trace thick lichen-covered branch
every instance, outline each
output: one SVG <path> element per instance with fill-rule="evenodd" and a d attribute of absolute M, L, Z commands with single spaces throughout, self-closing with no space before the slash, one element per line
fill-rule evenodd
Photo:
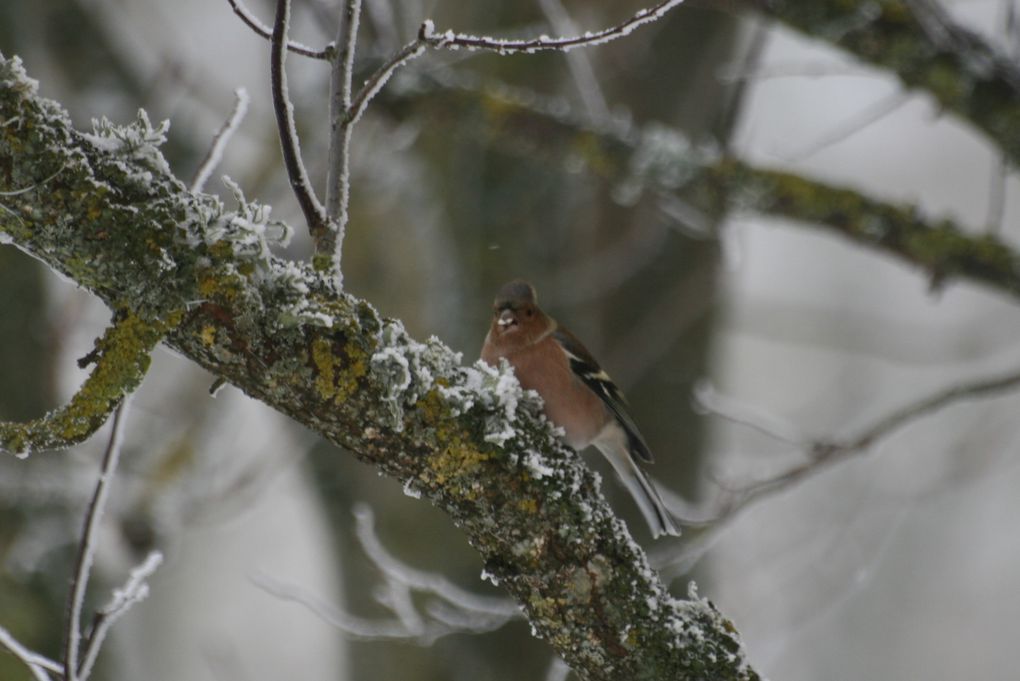
<path fill-rule="evenodd" d="M 533 163 L 560 164 L 566 169 L 582 168 L 606 182 L 621 201 L 636 201 L 644 192 L 668 199 L 680 197 L 689 213 L 718 217 L 727 212 L 746 212 L 789 220 L 808 229 L 828 229 L 858 244 L 877 249 L 922 269 L 934 287 L 958 280 L 975 282 L 1011 296 L 1020 297 L 1020 253 L 993 234 L 973 234 L 951 219 L 932 220 L 913 206 L 892 204 L 874 199 L 854 189 L 834 186 L 788 172 L 756 167 L 722 154 L 710 147 L 698 147 L 675 130 L 654 125 L 646 126 L 592 127 L 558 108 L 542 106 L 541 99 L 533 95 L 516 97 L 509 90 L 494 91 L 473 82 L 447 80 L 442 82 L 423 80 L 383 98 L 383 105 L 399 116 L 412 106 L 418 114 L 461 135 L 469 135 Z"/>
<path fill-rule="evenodd" d="M 89 377 L 67 404 L 41 417 L 24 423 L 0 422 L 0 448 L 23 456 L 33 451 L 66 448 L 85 440 L 104 424 L 123 398 L 137 388 L 148 369 L 151 351 L 181 316 L 173 313 L 167 320 L 149 321 L 129 312 L 118 313 L 113 324 L 96 343 L 96 347 L 88 358 L 96 364 Z"/>
<path fill-rule="evenodd" d="M 946 110 L 969 122 L 983 133 L 1016 165 L 1020 162 L 1020 65 L 976 33 L 957 24 L 936 3 L 929 0 L 878 0 L 870 2 L 844 2 L 808 0 L 743 0 L 744 4 L 751 6 L 803 33 L 846 50 L 862 60 L 892 72 L 906 87 L 927 92 Z"/>
<path fill-rule="evenodd" d="M 447 513 L 485 560 L 487 574 L 517 600 L 534 628 L 584 679 L 754 679 L 733 626 L 705 599 L 671 597 L 599 493 L 596 478 L 571 451 L 559 446 L 534 397 L 523 394 L 508 368 L 462 367 L 460 358 L 436 339 L 422 344 L 409 337 L 398 322 L 382 319 L 368 303 L 337 293 L 310 267 L 282 261 L 269 251 L 270 241 L 287 239 L 288 229 L 269 219 L 268 208 L 249 202 L 235 186 L 237 208 L 229 210 L 213 197 L 192 194 L 170 174 L 156 146 L 166 128 L 151 126 L 144 116 L 127 128 L 99 122 L 93 134 L 76 133 L 62 108 L 40 97 L 17 61 L 0 58 L 0 235 L 129 315 L 165 320 L 183 311 L 164 341 L 211 372 L 346 448 Z"/>

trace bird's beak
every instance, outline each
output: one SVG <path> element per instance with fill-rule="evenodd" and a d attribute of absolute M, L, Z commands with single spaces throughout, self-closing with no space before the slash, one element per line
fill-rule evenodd
<path fill-rule="evenodd" d="M 504 309 L 500 314 L 497 320 L 497 323 L 500 329 L 504 330 L 513 325 L 516 324 L 516 317 L 511 309 Z"/>

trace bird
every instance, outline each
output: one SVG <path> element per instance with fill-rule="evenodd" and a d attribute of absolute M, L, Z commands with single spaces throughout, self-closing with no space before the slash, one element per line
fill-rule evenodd
<path fill-rule="evenodd" d="M 680 530 L 658 493 L 638 462 L 653 463 L 654 457 L 631 415 L 624 395 L 580 341 L 539 307 L 534 287 L 526 281 L 517 279 L 503 285 L 497 293 L 493 305 L 493 317 L 481 351 L 481 361 L 496 367 L 503 358 L 511 365 L 522 388 L 536 391 L 543 398 L 545 414 L 551 422 L 563 430 L 563 442 L 579 452 L 592 444 L 607 459 L 641 511 L 655 539 L 663 535 L 680 536 Z"/>

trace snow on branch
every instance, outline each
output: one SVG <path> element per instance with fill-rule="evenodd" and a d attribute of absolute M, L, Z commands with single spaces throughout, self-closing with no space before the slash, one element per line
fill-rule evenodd
<path fill-rule="evenodd" d="M 460 49 L 492 51 L 502 55 L 508 55 L 518 53 L 534 53 L 540 51 L 568 51 L 576 48 L 600 45 L 627 36 L 639 27 L 658 20 L 668 12 L 681 4 L 685 0 L 666 0 L 653 7 L 640 10 L 627 20 L 614 26 L 593 32 L 586 32 L 580 35 L 565 37 L 552 37 L 544 35 L 526 39 L 505 39 L 454 32 L 449 30 L 438 34 L 431 20 L 425 20 L 422 29 L 422 37 L 429 46 L 438 49 Z"/>

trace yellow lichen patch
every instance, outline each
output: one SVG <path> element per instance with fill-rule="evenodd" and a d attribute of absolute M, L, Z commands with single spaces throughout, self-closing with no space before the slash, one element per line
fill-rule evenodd
<path fill-rule="evenodd" d="M 332 344 L 329 340 L 322 338 L 317 338 L 312 342 L 311 357 L 316 370 L 315 385 L 317 394 L 324 400 L 331 400 L 336 393 L 335 378 L 335 364 L 336 360 L 332 352 Z"/>
<path fill-rule="evenodd" d="M 215 342 L 217 329 L 211 325 L 206 325 L 201 329 L 200 336 L 201 342 L 207 347 L 211 347 Z"/>
<path fill-rule="evenodd" d="M 436 483 L 446 486 L 458 496 L 465 499 L 474 500 L 479 497 L 480 489 L 473 485 L 461 485 L 456 483 L 462 480 L 471 480 L 477 468 L 484 462 L 490 459 L 491 455 L 464 444 L 460 438 L 456 438 L 430 459 L 429 465 Z"/>
<path fill-rule="evenodd" d="M 537 502 L 532 498 L 521 498 L 517 503 L 519 509 L 525 512 L 530 513 L 537 513 L 538 508 Z"/>
<path fill-rule="evenodd" d="M 359 386 L 359 380 L 367 374 L 369 369 L 369 363 L 365 352 L 356 344 L 350 342 L 345 345 L 344 351 L 347 358 L 347 366 L 336 376 L 334 403 L 340 404 L 350 398 Z"/>

